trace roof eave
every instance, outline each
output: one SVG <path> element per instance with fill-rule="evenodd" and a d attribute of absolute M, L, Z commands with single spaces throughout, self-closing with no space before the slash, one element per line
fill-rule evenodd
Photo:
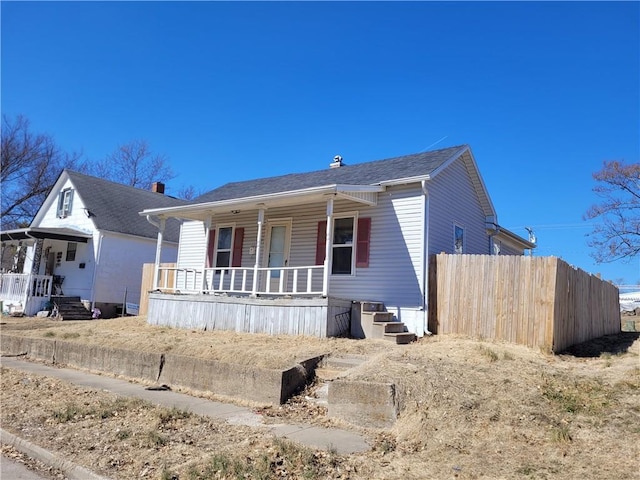
<path fill-rule="evenodd" d="M 376 193 L 384 191 L 385 187 L 381 185 L 354 185 L 334 184 L 317 187 L 245 197 L 173 207 L 148 209 L 138 213 L 143 216 L 152 216 L 160 218 L 184 218 L 196 220 L 203 220 L 205 216 L 217 213 L 223 213 L 233 210 L 268 208 L 279 206 L 296 205 L 303 201 L 309 203 L 319 200 L 328 195 L 336 195 L 352 193 Z M 354 201 L 364 203 L 371 203 L 354 197 L 348 197 Z"/>
<path fill-rule="evenodd" d="M 536 248 L 536 244 L 531 242 L 509 230 L 501 226 L 497 225 L 497 230 L 495 236 L 499 238 L 501 237 L 505 237 L 512 242 L 516 243 L 522 246 L 527 249 L 532 249 Z"/>

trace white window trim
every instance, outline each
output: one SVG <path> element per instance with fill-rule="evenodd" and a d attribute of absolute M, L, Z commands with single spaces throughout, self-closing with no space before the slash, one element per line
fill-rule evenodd
<path fill-rule="evenodd" d="M 213 258 L 214 264 L 211 268 L 213 268 L 215 274 L 220 274 L 220 270 L 232 268 L 231 265 L 233 265 L 233 250 L 235 237 L 236 223 L 232 223 L 230 224 L 224 224 L 216 225 L 215 228 L 216 235 L 215 238 L 215 246 L 213 254 Z M 231 243 L 229 251 L 229 265 L 219 267 L 217 264 L 217 258 L 219 250 L 218 247 L 220 239 L 220 230 L 225 228 L 231 228 Z M 224 249 L 221 251 L 224 252 L 228 250 Z"/>
<path fill-rule="evenodd" d="M 61 195 L 62 199 L 58 215 L 59 218 L 65 218 L 70 215 L 71 211 L 71 200 L 73 193 L 73 188 L 67 188 L 61 191 Z"/>
<path fill-rule="evenodd" d="M 356 252 L 357 240 L 358 210 L 353 212 L 345 212 L 334 215 L 332 221 L 334 222 L 332 231 L 335 232 L 335 221 L 338 219 L 349 218 L 353 218 L 353 239 L 350 247 L 352 251 L 350 274 L 335 274 L 332 272 L 333 268 L 333 248 L 348 248 L 343 245 L 337 245 L 333 243 L 333 237 L 331 242 L 332 262 L 328 267 L 330 270 L 330 274 L 332 277 L 343 278 L 349 276 L 356 276 Z"/>

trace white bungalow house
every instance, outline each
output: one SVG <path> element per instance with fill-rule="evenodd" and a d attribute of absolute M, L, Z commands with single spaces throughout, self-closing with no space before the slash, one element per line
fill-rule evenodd
<path fill-rule="evenodd" d="M 66 305 L 68 311 L 73 304 L 83 303 L 85 307 L 100 309 L 104 318 L 115 315 L 117 307 L 122 306 L 126 297 L 130 303 L 138 304 L 143 263 L 154 262 L 158 248 L 157 228 L 137 214 L 141 209 L 160 206 L 167 207 L 180 205 L 185 202 L 163 195 L 164 187 L 161 183 L 154 184 L 154 191 L 139 189 L 64 169 L 28 228 L 0 231 L 2 246 L 15 252 L 26 248 L 24 264 L 20 270 L 0 273 L 0 297 L 6 310 L 13 309 L 31 316 L 53 302 Z M 161 261 L 175 262 L 179 232 L 179 221 L 168 221 L 162 243 Z M 79 318 L 91 317 L 89 310 L 76 308 Z"/>
<path fill-rule="evenodd" d="M 536 245 L 499 226 L 494 208 L 469 146 L 464 145 L 367 163 L 345 165 L 339 156 L 323 170 L 226 184 L 185 205 L 149 208 L 140 213 L 161 226 L 172 219 L 182 220 L 176 267 L 161 268 L 161 257 L 156 257 L 153 292 L 149 297 L 148 323 L 181 327 L 322 336 L 340 335 L 348 328 L 355 336 L 374 336 L 362 320 L 365 315 L 403 322 L 402 327 L 383 330 L 424 335 L 427 326 L 429 255 L 442 252 L 469 254 L 522 254 Z M 167 234 L 161 227 L 159 239 Z M 368 309 L 388 312 L 368 313 Z"/>

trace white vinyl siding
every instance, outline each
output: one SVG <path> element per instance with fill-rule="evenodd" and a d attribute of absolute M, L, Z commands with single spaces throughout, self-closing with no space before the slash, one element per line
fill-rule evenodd
<path fill-rule="evenodd" d="M 181 226 L 177 262 L 179 268 L 185 268 L 198 269 L 202 268 L 206 253 L 205 234 L 204 223 L 197 221 L 184 221 Z"/>
<path fill-rule="evenodd" d="M 156 241 L 152 239 L 144 239 L 132 236 L 116 234 L 108 234 L 103 237 L 101 247 L 95 286 L 95 301 L 100 302 L 122 304 L 126 290 L 128 300 L 136 304 L 140 297 L 140 291 L 143 263 L 154 263 L 156 252 Z M 174 261 L 176 257 L 176 244 L 163 244 L 161 259 L 162 263 Z"/>
<path fill-rule="evenodd" d="M 430 229 L 429 244 L 429 254 L 446 253 L 454 253 L 454 229 L 456 225 L 464 228 L 464 254 L 490 254 L 489 238 L 486 231 L 485 222 L 485 215 L 463 160 L 459 158 L 426 185 L 429 192 L 429 225 Z"/>
<path fill-rule="evenodd" d="M 335 200 L 334 214 L 336 218 L 357 213 L 357 217 L 371 217 L 369 268 L 354 268 L 354 275 L 330 275 L 330 296 L 355 300 L 372 299 L 385 302 L 389 306 L 403 306 L 420 307 L 422 303 L 421 283 L 423 206 L 423 197 L 418 183 L 410 187 L 392 187 L 378 196 L 378 206 L 370 207 L 343 200 Z M 303 206 L 275 208 L 265 212 L 265 224 L 263 234 L 270 219 L 292 218 L 291 245 L 288 266 L 313 266 L 315 261 L 318 222 L 326 220 L 326 203 Z M 202 269 L 205 252 L 204 241 L 204 228 L 202 222 L 185 222 L 182 226 L 178 263 L 180 268 Z M 246 227 L 243 248 L 243 267 L 254 267 L 255 253 L 250 255 L 250 248 L 256 246 L 257 223 L 257 211 L 240 215 L 215 217 L 212 222 L 223 225 L 232 219 L 238 227 Z M 319 275 L 314 282 L 314 290 L 321 290 L 321 279 Z M 262 255 L 266 255 L 263 237 L 261 247 Z"/>
<path fill-rule="evenodd" d="M 383 301 L 387 307 L 418 307 L 422 305 L 421 283 L 423 206 L 423 199 L 419 185 L 392 187 L 378 195 L 378 205 L 374 207 L 364 207 L 359 210 L 358 217 L 371 217 L 369 268 L 356 268 L 354 277 L 331 276 L 329 294 L 337 297 L 355 300 L 370 300 Z"/>

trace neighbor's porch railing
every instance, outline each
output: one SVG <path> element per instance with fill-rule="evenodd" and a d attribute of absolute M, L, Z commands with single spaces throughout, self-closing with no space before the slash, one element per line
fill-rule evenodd
<path fill-rule="evenodd" d="M 41 309 L 43 302 L 48 301 L 51 295 L 53 283 L 53 277 L 45 275 L 4 273 L 0 275 L 0 299 L 5 304 L 14 304 L 19 311 L 20 306 L 25 315 L 31 316 Z"/>
<path fill-rule="evenodd" d="M 221 268 L 191 269 L 172 267 L 159 267 L 158 284 L 156 288 L 166 292 L 195 293 L 229 293 L 259 295 L 323 295 L 323 266 L 311 266 L 264 268 L 232 267 Z M 258 277 L 254 286 L 254 277 L 257 273 Z"/>

